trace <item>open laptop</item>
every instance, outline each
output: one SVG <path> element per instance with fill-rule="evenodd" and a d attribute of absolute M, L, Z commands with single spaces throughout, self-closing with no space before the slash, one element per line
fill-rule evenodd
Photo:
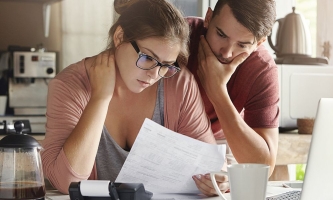
<path fill-rule="evenodd" d="M 308 156 L 307 164 L 301 194 L 299 200 L 333 200 L 333 98 L 321 98 L 319 102 L 315 120 L 312 134 L 312 138 L 309 151 Z M 287 200 L 289 198 L 277 198 L 281 195 L 277 195 L 273 197 L 269 197 L 266 199 L 278 200 L 282 199 Z"/>

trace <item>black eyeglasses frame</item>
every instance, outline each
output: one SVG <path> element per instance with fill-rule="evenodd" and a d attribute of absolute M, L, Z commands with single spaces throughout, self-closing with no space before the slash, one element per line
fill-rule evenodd
<path fill-rule="evenodd" d="M 158 75 L 163 78 L 169 78 L 173 76 L 178 73 L 181 69 L 177 61 L 172 65 L 166 64 L 164 64 L 160 62 L 156 59 L 155 58 L 150 56 L 146 54 L 141 52 L 136 42 L 134 41 L 132 41 L 130 42 L 133 47 L 138 54 L 138 58 L 136 62 L 136 66 L 141 69 L 144 70 L 150 70 L 158 66 L 160 67 L 159 70 Z M 152 68 L 141 68 L 138 64 L 139 59 L 143 56 L 145 56 L 157 62 L 157 64 L 156 65 L 151 67 Z M 161 67 L 170 67 L 170 66 L 174 67 L 176 70 L 176 71 L 173 75 L 169 76 L 162 76 L 160 75 L 160 71 Z"/>

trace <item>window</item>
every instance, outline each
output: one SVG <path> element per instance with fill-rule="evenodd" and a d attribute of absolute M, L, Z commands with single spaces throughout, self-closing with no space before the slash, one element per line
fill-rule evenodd
<path fill-rule="evenodd" d="M 332 0 L 317 0 L 317 52 L 317 56 L 326 56 L 329 60 L 329 64 L 333 66 L 333 56 L 331 52 L 332 52 L 333 39 L 333 14 L 332 10 L 333 2 Z"/>
<path fill-rule="evenodd" d="M 317 53 L 316 54 L 317 41 L 316 43 L 317 37 L 317 0 L 296 0 L 295 6 L 296 8 L 296 12 L 297 12 L 303 15 L 305 19 L 305 23 L 307 23 L 309 27 L 311 38 L 312 52 L 312 56 L 314 57 L 319 56 L 321 55 L 316 55 Z"/>
<path fill-rule="evenodd" d="M 218 0 L 167 0 L 172 3 L 173 3 L 176 7 L 182 11 L 184 16 L 194 16 L 205 17 L 206 12 L 208 7 L 211 7 L 213 10 L 217 1 Z"/>

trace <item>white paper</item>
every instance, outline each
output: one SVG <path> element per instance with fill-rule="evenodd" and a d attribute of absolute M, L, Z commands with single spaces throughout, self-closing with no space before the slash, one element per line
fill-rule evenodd
<path fill-rule="evenodd" d="M 174 132 L 146 118 L 143 124 L 128 156 L 115 182 L 132 183 L 143 183 L 146 190 L 156 193 L 200 193 L 195 184 L 192 178 L 193 175 L 207 173 L 221 170 L 224 163 L 226 146 L 224 144 L 220 145 L 209 144 Z"/>

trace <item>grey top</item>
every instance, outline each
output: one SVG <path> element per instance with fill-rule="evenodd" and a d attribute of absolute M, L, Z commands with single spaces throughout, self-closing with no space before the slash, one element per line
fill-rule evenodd
<path fill-rule="evenodd" d="M 99 180 L 106 180 L 115 181 L 129 153 L 129 152 L 121 148 L 113 139 L 104 125 L 96 157 L 96 161 L 97 175 Z M 164 99 L 163 78 L 158 84 L 157 98 L 154 111 L 152 120 L 160 125 L 164 125 Z"/>

